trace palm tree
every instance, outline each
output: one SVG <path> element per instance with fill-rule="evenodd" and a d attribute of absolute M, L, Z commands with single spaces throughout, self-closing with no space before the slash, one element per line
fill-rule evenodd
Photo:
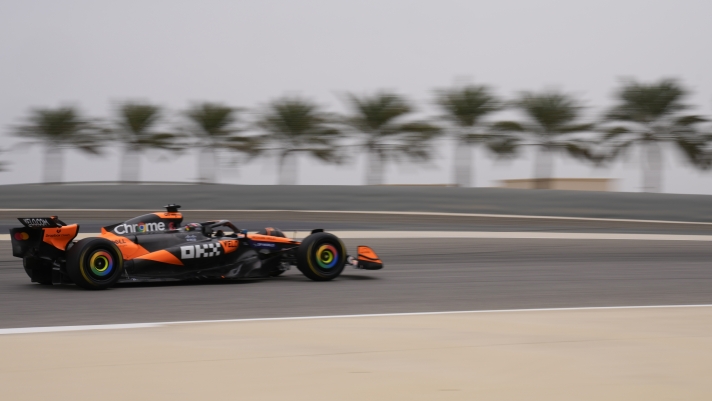
<path fill-rule="evenodd" d="M 366 180 L 366 185 L 379 185 L 383 183 L 384 168 L 386 163 L 390 161 L 399 161 L 406 159 L 413 161 L 427 161 L 431 156 L 430 140 L 441 132 L 438 128 L 426 122 L 420 121 L 403 121 L 413 110 L 408 101 L 399 95 L 388 92 L 381 92 L 370 96 L 358 97 L 349 93 L 346 98 L 353 113 L 343 121 L 364 138 L 357 146 L 367 153 L 368 160 Z"/>
<path fill-rule="evenodd" d="M 38 109 L 31 111 L 26 124 L 17 128 L 15 135 L 24 138 L 32 139 L 28 144 L 41 143 L 45 145 L 44 182 L 61 182 L 63 178 L 63 150 L 69 148 L 75 148 L 87 153 L 95 155 L 99 155 L 102 144 L 102 137 L 96 126 L 82 118 L 77 110 L 71 107 L 62 107 L 54 109 Z"/>
<path fill-rule="evenodd" d="M 602 142 L 613 149 L 610 157 L 615 158 L 634 145 L 638 145 L 641 149 L 643 162 L 643 191 L 652 192 L 660 192 L 662 184 L 662 144 L 670 143 L 680 150 L 693 165 L 700 167 L 708 167 L 710 162 L 709 154 L 704 150 L 709 138 L 699 133 L 695 126 L 706 120 L 696 115 L 682 115 L 688 106 L 683 102 L 688 93 L 676 80 L 664 79 L 656 83 L 647 84 L 634 81 L 625 82 L 615 95 L 619 103 L 612 107 L 605 116 L 605 121 L 610 124 L 603 134 Z"/>
<path fill-rule="evenodd" d="M 294 185 L 297 181 L 297 154 L 306 154 L 326 162 L 338 162 L 339 158 L 334 142 L 339 137 L 340 132 L 332 126 L 332 119 L 315 104 L 310 101 L 296 97 L 285 97 L 271 102 L 256 123 L 257 128 L 263 132 L 262 140 L 266 143 L 270 151 L 278 153 L 279 185 Z"/>
<path fill-rule="evenodd" d="M 201 103 L 194 106 L 185 113 L 192 122 L 193 127 L 190 132 L 199 140 L 194 145 L 200 149 L 198 163 L 198 176 L 200 182 L 215 183 L 217 164 L 217 150 L 227 150 L 252 155 L 259 151 L 254 137 L 239 135 L 245 131 L 235 126 L 238 121 L 238 109 L 215 103 Z"/>
<path fill-rule="evenodd" d="M 488 87 L 479 85 L 468 85 L 463 87 L 441 90 L 437 91 L 435 103 L 444 113 L 443 117 L 451 127 L 449 131 L 451 136 L 455 138 L 455 145 L 453 173 L 454 183 L 463 187 L 469 187 L 472 183 L 471 175 L 472 165 L 472 145 L 485 144 L 493 151 L 501 155 L 512 151 L 511 147 L 506 146 L 508 138 L 488 130 L 483 124 L 482 119 L 486 116 L 502 108 L 502 103 L 493 95 Z"/>
<path fill-rule="evenodd" d="M 579 122 L 582 108 L 577 100 L 570 96 L 556 91 L 547 91 L 540 93 L 523 92 L 512 105 L 525 114 L 526 120 L 522 122 L 504 121 L 496 123 L 493 128 L 497 131 L 520 135 L 518 139 L 510 142 L 508 146 L 513 148 L 524 146 L 530 146 L 536 149 L 534 173 L 536 181 L 535 187 L 541 189 L 549 188 L 553 172 L 553 153 L 564 153 L 576 158 L 598 162 L 602 159 L 591 150 L 592 141 L 574 138 L 574 134 L 589 131 L 594 128 L 592 124 Z"/>
<path fill-rule="evenodd" d="M 124 152 L 122 156 L 120 180 L 124 182 L 135 182 L 139 181 L 141 154 L 149 149 L 159 149 L 171 151 L 179 151 L 183 147 L 176 141 L 181 137 L 175 133 L 159 132 L 154 132 L 153 129 L 161 117 L 160 107 L 148 104 L 128 102 L 120 106 L 118 127 L 114 130 L 118 135 L 118 140 L 124 143 Z"/>

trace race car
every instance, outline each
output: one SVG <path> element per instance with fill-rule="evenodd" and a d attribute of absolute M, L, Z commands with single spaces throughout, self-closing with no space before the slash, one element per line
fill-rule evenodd
<path fill-rule="evenodd" d="M 10 229 L 13 256 L 22 258 L 25 270 L 32 282 L 48 285 L 70 283 L 92 290 L 106 289 L 117 283 L 127 282 L 214 279 L 239 279 L 277 277 L 294 266 L 313 281 L 329 281 L 339 276 L 347 265 L 360 269 L 377 270 L 383 268 L 383 263 L 372 249 L 366 246 L 358 246 L 356 258 L 347 254 L 343 242 L 333 234 L 315 228 L 302 242 L 287 238 L 280 229 L 269 228 L 253 233 L 239 229 L 228 220 L 216 220 L 182 225 L 183 217 L 179 211 L 180 205 L 171 204 L 164 207 L 167 211 L 148 214 L 102 228 L 99 236 L 74 241 L 79 231 L 79 224 L 66 224 L 55 216 L 44 218 L 18 218 L 24 227 Z"/>

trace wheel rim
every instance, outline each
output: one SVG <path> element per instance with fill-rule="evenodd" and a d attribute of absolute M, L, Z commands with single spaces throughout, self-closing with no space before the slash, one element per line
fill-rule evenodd
<path fill-rule="evenodd" d="M 339 253 L 336 247 L 330 244 L 322 244 L 318 249 L 316 253 L 316 259 L 317 263 L 320 268 L 325 270 L 329 270 L 333 268 L 337 265 L 339 258 Z"/>
<path fill-rule="evenodd" d="M 97 250 L 90 254 L 89 261 L 90 272 L 92 277 L 98 280 L 106 280 L 113 273 L 116 264 L 112 255 L 108 252 L 104 250 Z"/>

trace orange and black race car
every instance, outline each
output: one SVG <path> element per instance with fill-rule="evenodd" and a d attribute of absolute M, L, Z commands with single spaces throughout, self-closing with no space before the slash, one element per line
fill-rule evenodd
<path fill-rule="evenodd" d="M 106 289 L 119 282 L 213 279 L 235 279 L 275 277 L 295 266 L 307 277 L 316 281 L 327 281 L 339 277 L 346 265 L 361 269 L 376 270 L 383 268 L 382 262 L 371 248 L 359 245 L 356 259 L 347 255 L 345 245 L 334 235 L 317 228 L 301 242 L 289 239 L 278 229 L 270 228 L 251 234 L 226 220 L 217 220 L 183 225 L 179 205 L 165 205 L 166 211 L 139 216 L 121 223 L 103 227 L 99 236 L 74 241 L 79 231 L 79 225 L 64 223 L 56 217 L 40 218 L 18 218 L 24 227 L 10 229 L 13 255 L 23 259 L 24 268 L 33 282 L 44 284 L 72 283 L 87 289 Z"/>

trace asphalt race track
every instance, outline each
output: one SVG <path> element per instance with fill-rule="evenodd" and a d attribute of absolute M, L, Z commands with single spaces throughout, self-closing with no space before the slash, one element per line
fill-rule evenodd
<path fill-rule="evenodd" d="M 18 259 L 11 257 L 9 241 L 0 241 L 0 328 L 248 318 L 494 309 L 681 304 L 712 304 L 712 251 L 708 242 L 680 241 L 656 241 L 480 239 L 346 240 L 350 249 L 360 243 L 372 245 L 386 263 L 385 270 L 372 272 L 349 269 L 336 281 L 321 283 L 312 282 L 296 271 L 290 271 L 280 278 L 253 281 L 174 284 L 169 283 L 122 285 L 106 291 L 95 292 L 83 290 L 71 285 L 48 287 L 30 283 Z"/>

